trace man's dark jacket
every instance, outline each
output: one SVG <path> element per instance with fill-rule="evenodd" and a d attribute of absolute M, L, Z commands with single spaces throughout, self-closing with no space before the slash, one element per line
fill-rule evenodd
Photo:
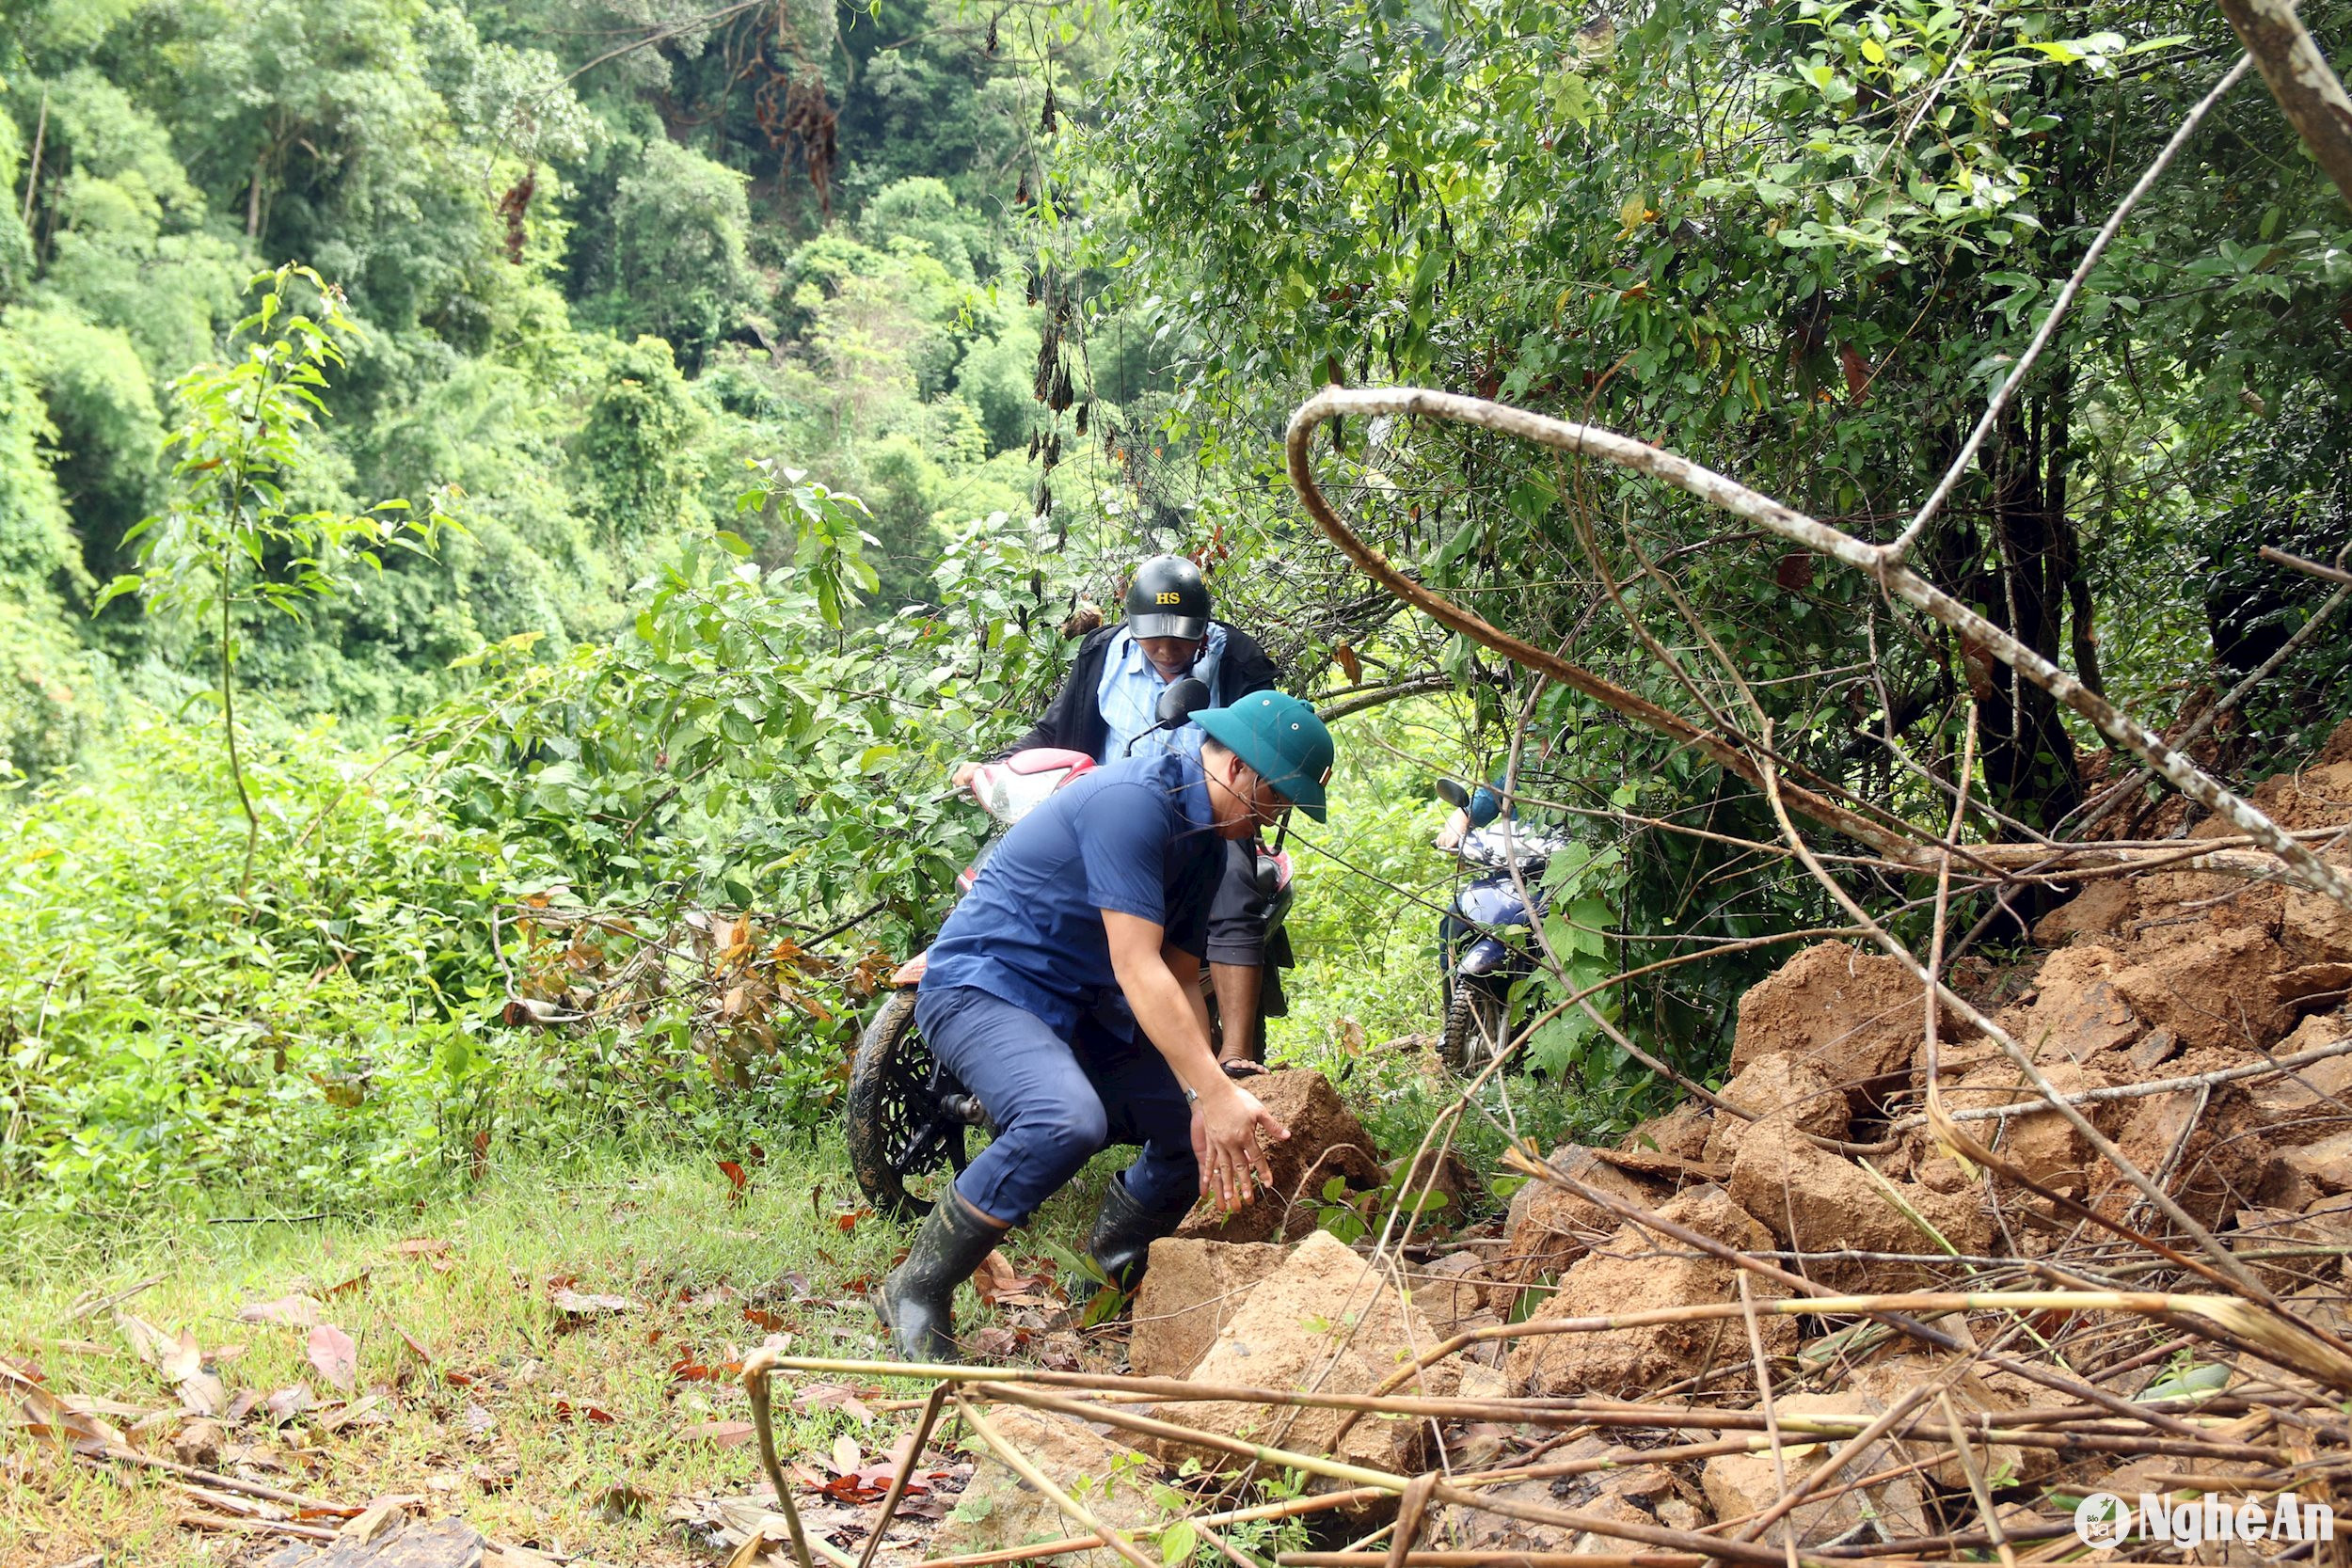
<path fill-rule="evenodd" d="M 1089 633 L 1080 644 L 1075 660 L 1057 696 L 1039 723 L 999 755 L 1034 748 L 1058 748 L 1098 756 L 1108 731 L 1097 700 L 1107 645 L 1123 626 L 1115 623 Z M 1216 700 L 1227 706 L 1252 693 L 1274 689 L 1278 684 L 1276 668 L 1260 644 L 1247 633 L 1221 620 L 1227 642 L 1219 663 Z"/>

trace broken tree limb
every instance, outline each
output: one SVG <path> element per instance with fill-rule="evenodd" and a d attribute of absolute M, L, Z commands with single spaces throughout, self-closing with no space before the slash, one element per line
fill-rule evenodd
<path fill-rule="evenodd" d="M 2352 877 L 2327 863 L 2246 800 L 2221 785 L 2134 717 L 1876 546 L 1854 538 L 1680 455 L 1597 426 L 1562 420 L 1486 400 L 1422 388 L 1349 388 L 1327 387 L 1295 410 L 1286 436 L 1289 476 L 1310 515 L 1359 567 L 1406 602 L 1446 626 L 1693 749 L 1762 790 L 1768 760 L 1563 658 L 1510 635 L 1409 578 L 1342 520 L 1315 483 L 1311 453 L 1313 431 L 1328 419 L 1387 415 L 1437 419 L 1472 425 L 1570 453 L 1596 456 L 1668 483 L 1789 541 L 1873 578 L 1884 592 L 1977 643 L 2047 691 L 2116 744 L 2143 758 L 2176 789 L 2228 821 L 2283 862 L 2289 878 L 2352 909 Z M 1926 847 L 1929 835 L 1908 823 L 1889 827 L 1794 784 L 1783 782 L 1778 792 L 1790 811 L 1922 871 L 1932 871 L 1941 852 L 1972 857 L 1966 847 Z"/>
<path fill-rule="evenodd" d="M 2295 0 L 2219 0 L 2219 8 L 2261 71 L 2266 86 L 2307 148 L 2348 205 L 2352 205 L 2352 100 L 2297 16 Z"/>

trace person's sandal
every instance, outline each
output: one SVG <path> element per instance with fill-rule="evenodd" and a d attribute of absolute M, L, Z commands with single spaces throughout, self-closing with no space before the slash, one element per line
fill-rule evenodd
<path fill-rule="evenodd" d="M 1246 1059 L 1220 1060 L 1218 1066 L 1229 1079 L 1236 1081 L 1267 1075 L 1270 1069 L 1262 1063 Z"/>

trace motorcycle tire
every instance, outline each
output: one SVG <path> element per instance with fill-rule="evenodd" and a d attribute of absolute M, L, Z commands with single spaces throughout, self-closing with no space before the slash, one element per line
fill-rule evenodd
<path fill-rule="evenodd" d="M 1448 1069 L 1464 1076 L 1473 1076 L 1486 1066 L 1509 1036 L 1507 1001 L 1484 986 L 1469 980 L 1459 980 L 1454 984 L 1445 1017 L 1440 1044 L 1440 1056 Z"/>
<path fill-rule="evenodd" d="M 902 1222 L 926 1216 L 933 1203 L 908 1184 L 946 1166 L 960 1173 L 967 1164 L 966 1125 L 948 1117 L 938 1105 L 937 1066 L 914 1023 L 915 991 L 912 987 L 894 990 L 861 1037 L 847 1098 L 846 1138 L 853 1174 L 868 1202 L 879 1214 Z"/>

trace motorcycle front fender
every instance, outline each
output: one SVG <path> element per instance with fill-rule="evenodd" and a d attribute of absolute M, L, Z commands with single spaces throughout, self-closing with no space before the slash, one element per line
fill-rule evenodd
<path fill-rule="evenodd" d="M 1531 924 L 1525 901 L 1520 898 L 1517 890 L 1507 879 L 1486 879 L 1465 887 L 1457 897 L 1457 908 L 1469 922 L 1486 927 Z"/>
<path fill-rule="evenodd" d="M 1494 937 L 1480 938 L 1465 952 L 1458 966 L 1458 973 L 1464 976 L 1481 977 L 1494 973 L 1504 966 L 1511 958 L 1512 950 L 1508 944 Z"/>

